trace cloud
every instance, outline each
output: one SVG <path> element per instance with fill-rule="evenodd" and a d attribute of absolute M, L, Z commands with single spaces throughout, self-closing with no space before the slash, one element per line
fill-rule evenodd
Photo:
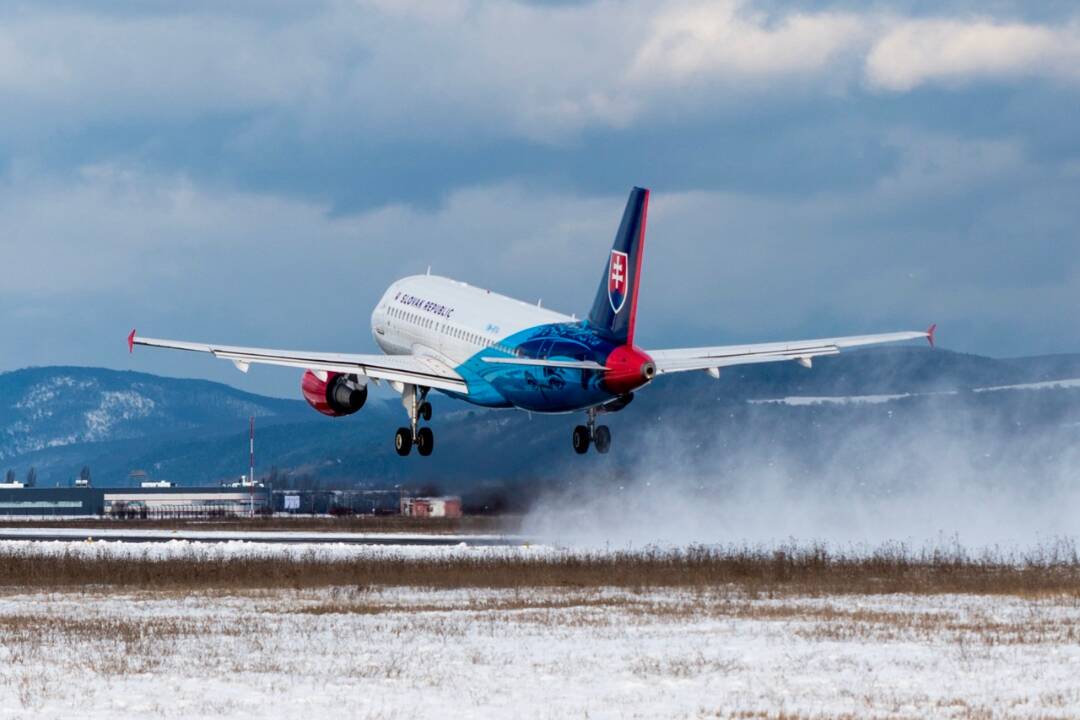
<path fill-rule="evenodd" d="M 7 108 L 0 125 L 10 142 L 44 138 L 96 123 L 177 125 L 197 120 L 238 119 L 237 143 L 259 128 L 290 133 L 307 143 L 330 134 L 465 143 L 481 138 L 518 138 L 545 144 L 570 142 L 588 129 L 619 129 L 665 117 L 667 107 L 737 106 L 742 95 L 784 97 L 794 81 L 827 94 L 856 88 L 863 74 L 872 87 L 903 92 L 935 79 L 1014 77 L 1018 74 L 1075 77 L 1078 63 L 1076 23 L 1066 27 L 951 18 L 916 19 L 875 10 L 763 11 L 751 2 L 613 2 L 549 6 L 481 1 L 388 3 L 319 1 L 300 11 L 250 4 L 168 10 L 98 13 L 67 6 L 9 13 L 0 26 L 0 101 Z"/>
<path fill-rule="evenodd" d="M 874 45 L 866 60 L 866 77 L 871 86 L 895 92 L 905 92 L 927 83 L 959 83 L 972 81 L 1041 76 L 1074 81 L 1080 79 L 1080 33 L 1074 23 L 1064 28 L 1018 23 L 1002 23 L 986 20 L 927 19 L 900 21 L 892 24 Z"/>
<path fill-rule="evenodd" d="M 635 75 L 681 81 L 707 76 L 747 81 L 781 77 L 818 75 L 837 55 L 859 43 L 866 30 L 866 21 L 852 13 L 792 13 L 773 20 L 763 13 L 754 11 L 748 3 L 732 1 L 672 6 L 652 18 L 649 37 L 637 56 L 633 67 Z"/>
<path fill-rule="evenodd" d="M 518 135 L 542 140 L 592 124 L 619 126 L 634 111 L 617 92 L 619 61 L 627 56 L 626 21 L 611 5 L 549 8 L 487 2 L 427 3 L 319 3 L 309 15 L 285 18 L 256 11 L 212 14 L 206 12 L 104 15 L 76 11 L 15 14 L 0 27 L 0 98 L 17 111 L 0 124 L 33 135 L 36 123 L 69 128 L 72 122 L 153 120 L 172 123 L 208 114 L 284 113 L 308 135 L 352 125 L 354 132 L 380 132 L 383 136 L 434 137 L 481 130 L 487 135 Z"/>
<path fill-rule="evenodd" d="M 642 329 L 651 344 L 719 342 L 857 331 L 938 319 L 958 346 L 986 352 L 1069 351 L 1073 327 L 1053 311 L 1077 293 L 1076 202 L 1080 149 L 1070 115 L 1078 87 L 1068 79 L 1077 23 L 1067 6 L 1054 16 L 994 6 L 1000 17 L 973 16 L 968 6 L 907 7 L 843 3 L 661 2 L 524 3 L 483 1 L 258 3 L 113 3 L 105 11 L 77 0 L 5 5 L 0 15 L 0 266 L 20 268 L 0 285 L 0 320 L 6 341 L 0 362 L 9 366 L 67 358 L 111 365 L 115 330 L 134 322 L 193 337 L 364 350 L 366 311 L 391 278 L 426 267 L 571 312 L 586 308 L 597 280 L 590 252 L 604 253 L 631 183 L 655 188 Z M 348 322 L 311 323 L 311 317 L 336 317 L 347 302 Z"/>

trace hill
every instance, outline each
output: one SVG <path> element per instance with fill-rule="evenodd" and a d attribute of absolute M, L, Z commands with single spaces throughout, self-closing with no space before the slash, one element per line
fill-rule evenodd
<path fill-rule="evenodd" d="M 845 456 L 852 462 L 870 462 L 886 437 L 911 439 L 919 433 L 937 432 L 937 440 L 962 437 L 973 447 L 1034 447 L 1033 441 L 1071 442 L 1080 423 L 1080 388 L 981 390 L 1080 377 L 1080 354 L 1002 360 L 925 348 L 903 347 L 856 352 L 817 360 L 810 371 L 791 363 L 725 369 L 719 381 L 697 372 L 662 378 L 644 390 L 626 410 L 605 417 L 616 438 L 611 455 L 578 457 L 570 450 L 569 433 L 579 419 L 572 415 L 540 416 L 508 411 L 487 411 L 441 397 L 435 399 L 436 454 L 431 458 L 398 458 L 390 439 L 405 417 L 394 397 L 375 394 L 360 414 L 333 420 L 314 413 L 303 401 L 260 397 L 222 384 L 92 368 L 50 367 L 0 374 L 0 468 L 13 468 L 21 476 L 34 465 L 41 485 L 66 484 L 88 463 L 98 484 L 121 484 L 133 468 L 145 469 L 153 476 L 193 485 L 233 478 L 247 470 L 246 418 L 258 418 L 257 465 L 263 474 L 276 466 L 278 483 L 344 483 L 385 487 L 400 484 L 497 495 L 511 488 L 522 494 L 581 482 L 616 483 L 629 475 L 679 473 L 721 478 L 734 467 L 772 457 L 809 472 Z"/>

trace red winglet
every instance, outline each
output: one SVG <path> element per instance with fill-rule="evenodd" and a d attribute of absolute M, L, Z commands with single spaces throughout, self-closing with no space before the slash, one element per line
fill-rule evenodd
<path fill-rule="evenodd" d="M 136 334 L 136 330 L 134 328 L 128 336 L 127 341 L 129 349 L 129 353 L 133 353 L 134 343 L 135 338 Z"/>
<path fill-rule="evenodd" d="M 931 348 L 935 348 L 935 333 L 937 325 L 936 324 L 931 324 L 927 331 L 927 339 L 929 344 Z"/>

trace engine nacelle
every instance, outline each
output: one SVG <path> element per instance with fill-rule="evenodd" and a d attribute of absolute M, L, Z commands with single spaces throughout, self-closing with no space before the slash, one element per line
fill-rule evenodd
<path fill-rule="evenodd" d="M 322 414 L 333 417 L 340 417 L 350 415 L 360 410 L 366 402 L 368 391 L 366 384 L 363 384 L 354 376 L 337 373 L 322 373 L 318 374 L 308 369 L 303 376 L 301 384 L 302 393 L 310 406 Z M 324 375 L 326 379 L 321 379 L 319 375 Z"/>
<path fill-rule="evenodd" d="M 650 356 L 635 347 L 624 345 L 615 348 L 608 356 L 606 363 L 607 372 L 603 376 L 603 384 L 609 391 L 621 395 L 625 395 L 647 384 L 653 380 L 656 374 L 656 365 Z"/>

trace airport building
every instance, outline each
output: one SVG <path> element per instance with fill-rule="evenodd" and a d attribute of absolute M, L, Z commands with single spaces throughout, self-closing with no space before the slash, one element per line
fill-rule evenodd
<path fill-rule="evenodd" d="M 240 517 L 256 514 L 279 513 L 311 515 L 386 515 L 401 514 L 412 517 L 462 517 L 461 497 L 454 496 L 430 497 L 404 497 L 400 490 L 273 490 L 263 486 L 244 484 L 202 487 L 184 487 L 165 481 L 144 481 L 137 487 L 96 487 L 86 484 L 73 487 L 51 488 L 18 484 L 0 485 L 0 517 L 8 516 L 45 518 L 54 517 L 93 516 L 121 519 L 150 519 Z"/>
<path fill-rule="evenodd" d="M 456 496 L 446 496 L 442 497 L 401 497 L 400 502 L 400 514 L 411 517 L 433 517 L 460 518 L 462 514 L 461 498 Z"/>
<path fill-rule="evenodd" d="M 269 505 L 269 494 L 264 487 L 178 487 L 157 484 L 151 487 L 107 488 L 86 487 L 52 488 L 32 487 L 0 488 L 0 516 L 62 517 L 67 516 L 101 516 L 123 518 L 163 518 L 240 516 L 267 512 Z"/>
<path fill-rule="evenodd" d="M 91 488 L 73 488 L 5 487 L 0 489 L 0 515 L 23 516 L 85 516 L 102 515 L 104 506 L 103 490 Z"/>
<path fill-rule="evenodd" d="M 240 516 L 266 513 L 269 506 L 268 492 L 262 487 L 179 487 L 158 485 L 150 487 L 105 489 L 103 493 L 103 514 L 112 517 L 145 518 L 222 517 Z"/>
<path fill-rule="evenodd" d="M 329 515 L 390 515 L 399 513 L 399 504 L 400 492 L 395 490 L 273 490 L 273 512 L 296 514 Z"/>

